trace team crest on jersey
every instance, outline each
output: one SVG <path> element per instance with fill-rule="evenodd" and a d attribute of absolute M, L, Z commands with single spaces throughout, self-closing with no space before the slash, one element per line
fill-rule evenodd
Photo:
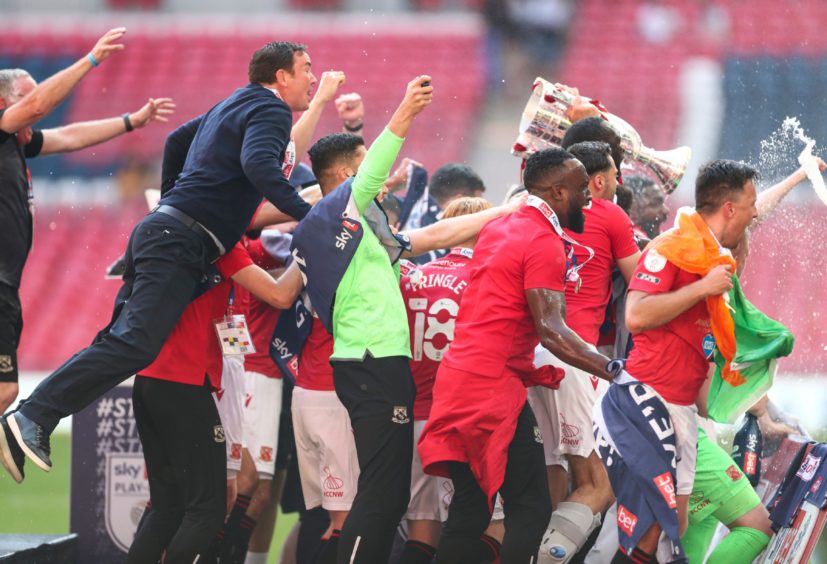
<path fill-rule="evenodd" d="M 213 427 L 214 439 L 215 443 L 225 443 L 225 436 L 224 429 L 222 425 L 217 425 Z"/>
<path fill-rule="evenodd" d="M 410 422 L 406 406 L 394 406 L 392 418 L 392 422 L 399 424 L 406 424 Z"/>
<path fill-rule="evenodd" d="M 260 453 L 259 457 L 262 462 L 266 462 L 268 463 L 273 461 L 273 448 L 266 446 L 261 446 Z"/>
<path fill-rule="evenodd" d="M 107 532 L 113 543 L 126 553 L 132 543 L 136 529 L 150 496 L 146 467 L 142 453 L 107 453 L 106 462 L 106 475 L 105 524 Z"/>
<path fill-rule="evenodd" d="M 540 444 L 543 444 L 543 440 L 541 432 L 539 426 L 534 426 L 533 430 L 534 432 L 534 441 Z"/>
<path fill-rule="evenodd" d="M 741 472 L 736 465 L 731 465 L 725 471 L 728 477 L 734 482 L 738 481 L 742 476 Z"/>
<path fill-rule="evenodd" d="M 0 373 L 6 373 L 14 371 L 14 365 L 12 359 L 10 355 L 0 355 Z"/>

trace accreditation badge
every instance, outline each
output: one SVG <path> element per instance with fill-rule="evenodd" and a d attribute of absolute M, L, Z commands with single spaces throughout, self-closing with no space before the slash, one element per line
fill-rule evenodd
<path fill-rule="evenodd" d="M 246 320 L 244 314 L 233 314 L 216 321 L 215 326 L 218 339 L 223 356 L 244 355 L 255 353 L 256 351 L 251 338 Z"/>

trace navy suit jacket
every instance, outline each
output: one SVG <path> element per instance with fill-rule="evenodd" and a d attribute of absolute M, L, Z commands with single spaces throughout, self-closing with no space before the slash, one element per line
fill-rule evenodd
<path fill-rule="evenodd" d="M 301 220 L 311 208 L 299 196 L 284 176 L 282 166 L 292 127 L 292 113 L 289 107 L 270 90 L 258 84 L 248 84 L 217 104 L 205 114 L 186 123 L 169 135 L 165 148 L 161 204 L 171 205 L 191 216 L 216 235 L 226 249 L 232 248 L 246 230 L 263 196 L 283 212 Z"/>

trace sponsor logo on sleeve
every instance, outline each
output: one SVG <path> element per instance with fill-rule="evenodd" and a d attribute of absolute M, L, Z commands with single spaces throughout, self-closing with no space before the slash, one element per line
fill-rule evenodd
<path fill-rule="evenodd" d="M 644 272 L 637 272 L 635 276 L 637 279 L 657 285 L 661 284 L 661 278 L 648 274 Z"/>

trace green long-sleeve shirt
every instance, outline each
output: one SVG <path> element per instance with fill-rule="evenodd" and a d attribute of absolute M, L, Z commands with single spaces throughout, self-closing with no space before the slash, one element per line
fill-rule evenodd
<path fill-rule="evenodd" d="M 407 315 L 399 287 L 399 265 L 391 266 L 387 252 L 371 229 L 367 221 L 362 221 L 364 235 L 337 289 L 333 318 L 334 351 L 331 358 L 335 360 L 362 360 L 368 352 L 375 358 L 394 356 L 411 356 Z M 352 184 L 352 196 L 361 215 L 373 199 L 378 195 L 398 155 L 404 140 L 386 129 L 377 138 L 369 149 Z"/>

